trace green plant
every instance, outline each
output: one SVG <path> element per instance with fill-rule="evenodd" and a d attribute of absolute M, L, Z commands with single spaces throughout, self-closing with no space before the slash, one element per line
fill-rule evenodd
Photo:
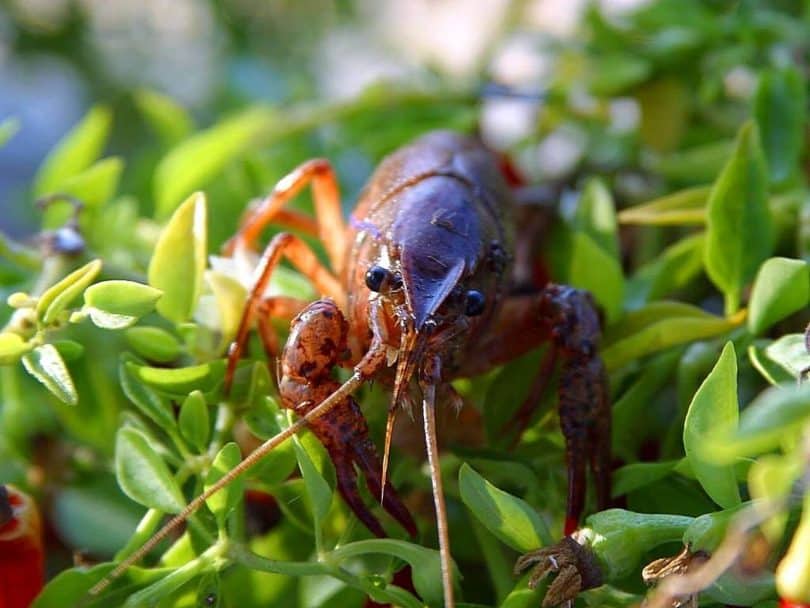
<path fill-rule="evenodd" d="M 792 601 L 810 603 L 806 582 L 795 574 L 807 569 L 807 442 L 810 435 L 810 388 L 796 383 L 810 363 L 803 334 L 810 297 L 810 206 L 805 169 L 806 83 L 802 65 L 790 59 L 806 55 L 807 8 L 778 10 L 764 3 L 662 1 L 613 24 L 594 11 L 587 16 L 588 44 L 555 48 L 559 67 L 534 132 L 511 151 L 518 156 L 559 128 L 576 128 L 589 144 L 567 180 L 578 193 L 576 209 L 555 223 L 540 247 L 556 280 L 592 290 L 606 316 L 602 354 L 610 373 L 614 402 L 615 496 L 628 508 L 593 514 L 581 534 L 608 585 L 581 594 L 585 606 L 628 606 L 647 592 L 640 575 L 644 564 L 682 550 L 713 556 L 745 511 L 770 549 L 756 576 L 738 576 L 736 570 L 709 582 L 700 604 L 773 606 L 779 592 Z M 2 236 L 0 276 L 9 307 L 0 314 L 0 478 L 52 497 L 52 524 L 66 545 L 117 562 L 137 549 L 164 521 L 236 463 L 253 440 L 272 436 L 293 422 L 276 404 L 268 367 L 258 354 L 242 362 L 229 400 L 223 399 L 224 354 L 239 320 L 246 287 L 214 255 L 233 231 L 246 201 L 263 193 L 300 160 L 317 155 L 337 157 L 351 145 L 371 162 L 422 131 L 437 127 L 470 129 L 477 119 L 479 98 L 470 91 L 408 91 L 380 87 L 339 105 L 249 108 L 201 130 L 175 102 L 153 93 L 138 93 L 144 121 L 161 137 L 133 158 L 102 157 L 116 113 L 96 106 L 48 156 L 31 187 L 32 198 L 68 195 L 84 203 L 74 227 L 67 204 L 54 200 L 43 213 L 43 247 L 27 247 Z M 186 530 L 119 577 L 92 605 L 361 606 L 366 598 L 408 607 L 440 604 L 442 598 L 436 549 L 403 539 L 392 525 L 390 539 L 371 539 L 334 493 L 334 471 L 321 445 L 306 433 L 286 442 L 189 520 Z M 541 353 L 532 353 L 488 375 L 455 383 L 467 403 L 464 424 L 445 424 L 443 464 L 461 595 L 476 605 L 537 606 L 544 592 L 511 573 L 517 555 L 558 541 L 564 507 L 563 452 L 554 414 L 543 411 L 519 440 L 501 431 L 529 390 Z M 75 604 L 114 567 L 109 561 L 87 568 L 62 565 L 34 606 Z M 435 539 L 432 518 L 417 507 L 431 490 L 417 459 L 401 444 L 392 459 L 394 484 L 412 498 L 424 539 Z M 610 125 L 610 101 L 632 97 L 642 112 L 637 129 L 618 131 Z M 372 387 L 360 399 L 376 437 L 382 434 L 387 402 L 381 390 Z M 724 80 L 733 66 L 745 66 L 757 82 L 750 97 L 726 92 Z M 273 277 L 279 293 L 312 299 L 311 286 L 284 267 Z M 392 582 L 404 563 L 411 567 L 413 590 Z M 46 482 L 31 481 L 32 464 L 45 459 Z M 268 522 L 254 513 L 263 504 L 278 512 Z M 360 186 L 360 178 L 345 184 L 347 205 Z M 646 187 L 640 196 L 627 185 L 640 175 Z M 572 102 L 583 86 L 593 104 Z M 15 126 L 0 123 L 0 143 Z M 80 239 L 79 254 L 60 246 Z M 738 552 L 755 536 L 743 533 Z"/>

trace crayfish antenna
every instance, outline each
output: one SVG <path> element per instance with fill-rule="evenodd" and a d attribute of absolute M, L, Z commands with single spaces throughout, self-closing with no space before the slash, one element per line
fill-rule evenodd
<path fill-rule="evenodd" d="M 387 418 L 384 445 L 382 462 L 381 479 L 380 502 L 382 505 L 384 503 L 386 483 L 387 483 L 387 476 L 389 465 L 391 444 L 394 425 L 396 417 L 397 405 L 393 403 L 389 410 Z"/>
<path fill-rule="evenodd" d="M 364 380 L 361 373 L 355 372 L 349 379 L 317 406 L 276 435 L 267 440 L 252 452 L 248 456 L 205 491 L 192 500 L 184 509 L 170 520 L 135 552 L 123 561 L 88 591 L 90 597 L 101 593 L 130 567 L 147 555 L 154 547 L 184 522 L 202 506 L 206 500 L 229 484 L 254 465 L 269 452 L 314 420 L 327 413 L 361 386 Z"/>
<path fill-rule="evenodd" d="M 444 604 L 446 608 L 455 608 L 452 576 L 452 558 L 450 552 L 446 505 L 443 490 L 438 451 L 435 408 L 436 384 L 429 384 L 423 387 L 423 409 L 425 441 L 431 478 L 436 516 L 444 597 Z"/>

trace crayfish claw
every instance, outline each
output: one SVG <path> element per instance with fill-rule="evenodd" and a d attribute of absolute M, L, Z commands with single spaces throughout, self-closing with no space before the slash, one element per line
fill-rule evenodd
<path fill-rule="evenodd" d="M 594 563 L 594 556 L 573 537 L 567 536 L 555 545 L 530 552 L 518 558 L 514 570 L 516 575 L 532 567 L 528 583 L 529 588 L 533 589 L 550 574 L 557 574 L 549 586 L 542 604 L 544 608 L 561 605 L 574 600 L 581 591 L 593 588 L 602 584 L 601 577 Z"/>

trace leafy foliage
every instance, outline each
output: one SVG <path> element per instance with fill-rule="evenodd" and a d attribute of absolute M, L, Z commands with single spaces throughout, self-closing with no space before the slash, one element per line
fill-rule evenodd
<path fill-rule="evenodd" d="M 559 42 L 551 52 L 556 67 L 532 130 L 507 151 L 515 158 L 531 158 L 555 133 L 576 131 L 584 150 L 558 181 L 567 194 L 536 248 L 554 280 L 591 290 L 604 312 L 605 330 L 600 352 L 608 368 L 614 408 L 615 497 L 627 507 L 591 515 L 584 527 L 606 576 L 607 587 L 583 593 L 581 605 L 630 606 L 642 600 L 641 567 L 683 543 L 713 553 L 752 497 L 769 506 L 760 526 L 769 543 L 769 565 L 756 578 L 719 578 L 700 598 L 701 605 L 772 606 L 779 592 L 799 601 L 808 589 L 790 578 L 810 561 L 810 506 L 806 472 L 810 390 L 801 380 L 810 365 L 804 333 L 810 296 L 810 201 L 806 161 L 807 85 L 798 56 L 806 59 L 807 11 L 787 3 L 660 0 L 613 21 L 590 8 L 582 28 L 588 44 Z M 35 436 L 66 457 L 47 484 L 61 508 L 55 528 L 64 530 L 70 550 L 93 546 L 92 559 L 119 561 L 134 552 L 162 523 L 241 460 L 256 444 L 290 425 L 292 417 L 280 411 L 267 363 L 257 347 L 239 364 L 229 398 L 224 397 L 225 356 L 240 319 L 251 271 L 217 255 L 249 200 L 269 191 L 286 172 L 308 157 L 353 154 L 370 168 L 386 153 L 430 128 L 472 128 L 480 115 L 476 92 L 376 87 L 351 100 L 333 104 L 251 107 L 202 128 L 178 102 L 151 91 L 133 91 L 135 106 L 155 137 L 148 150 L 154 161 L 103 156 L 119 113 L 97 105 L 47 156 L 31 186 L 31 198 L 69 194 L 85 203 L 75 227 L 65 206 L 51 205 L 43 215 L 41 249 L 0 238 L 3 290 L 8 299 L 0 341 L 0 479 L 31 485 Z M 391 479 L 416 514 L 421 537 L 410 540 L 381 514 L 390 538 L 374 540 L 335 493 L 335 472 L 318 440 L 306 433 L 283 443 L 238 482 L 211 498 L 178 538 L 171 538 L 110 586 L 94 605 L 204 606 L 210 596 L 223 605 L 362 606 L 366 598 L 411 608 L 442 603 L 433 517 L 427 480 L 406 434 L 394 444 Z M 519 438 L 507 424 L 532 386 L 542 355 L 531 353 L 480 377 L 454 382 L 465 403 L 463 423 L 446 423 L 441 441 L 456 578 L 462 597 L 476 605 L 537 606 L 540 595 L 511 574 L 516 555 L 552 543 L 560 533 L 565 505 L 565 455 L 553 407 L 554 378 L 540 410 Z M 73 568 L 62 563 L 35 606 L 77 603 L 112 567 Z M 384 430 L 387 396 L 377 388 L 364 388 L 359 397 L 378 446 Z M 289 267 L 281 267 L 271 283 L 273 293 L 311 301 L 314 289 Z M 634 103 L 640 118 L 632 128 L 617 128 L 610 116 L 618 101 Z M 79 526 L 77 503 L 106 514 L 93 527 Z M 366 175 L 341 175 L 348 207 Z M 729 75 L 739 68 L 754 82 L 748 91 L 731 91 Z M 130 537 L 122 546 L 86 543 L 88 537 L 121 539 L 121 526 Z M 78 256 L 59 248 L 67 237 L 82 239 Z M 0 145 L 17 130 L 15 121 L 0 122 Z M 394 576 L 410 565 L 412 588 Z M 312 212 L 308 198 L 294 201 L 295 211 Z M 324 260 L 323 246 L 304 233 Z M 380 514 L 377 497 L 363 497 Z"/>

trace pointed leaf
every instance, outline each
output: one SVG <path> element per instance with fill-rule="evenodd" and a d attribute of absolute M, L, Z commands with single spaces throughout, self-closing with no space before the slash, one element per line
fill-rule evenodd
<path fill-rule="evenodd" d="M 78 125 L 65 135 L 47 157 L 40 168 L 34 181 L 34 195 L 38 197 L 60 191 L 65 181 L 85 170 L 98 159 L 106 143 L 112 120 L 111 110 L 103 106 L 96 106 L 89 111 Z"/>
<path fill-rule="evenodd" d="M 136 405 L 141 412 L 163 428 L 174 428 L 176 423 L 170 405 L 160 396 L 143 382 L 137 375 L 139 365 L 133 361 L 131 355 L 123 354 L 119 366 L 119 379 L 123 392 L 132 403 Z"/>
<path fill-rule="evenodd" d="M 118 156 L 101 160 L 79 173 L 63 181 L 55 191 L 50 193 L 58 193 L 73 196 L 82 202 L 86 208 L 99 207 L 113 198 L 117 191 L 120 178 L 124 164 Z M 73 211 L 69 205 L 52 205 L 46 209 L 42 225 L 47 228 L 57 228 L 63 225 L 70 217 Z"/>
<path fill-rule="evenodd" d="M 206 229 L 206 198 L 201 192 L 190 196 L 175 212 L 161 234 L 149 265 L 148 274 L 148 281 L 151 286 L 162 291 L 163 295 L 156 305 L 158 312 L 167 319 L 176 323 L 187 321 L 191 316 L 195 308 L 201 291 L 203 274 L 205 268 L 207 248 Z"/>
<path fill-rule="evenodd" d="M 204 395 L 198 389 L 190 393 L 181 406 L 178 418 L 178 424 L 180 432 L 184 439 L 201 453 L 207 448 L 210 432 L 210 420 L 208 408 Z"/>
<path fill-rule="evenodd" d="M 474 516 L 493 534 L 504 543 L 518 551 L 527 552 L 552 543 L 552 538 L 544 522 L 536 512 L 528 503 L 497 488 L 482 477 L 467 464 L 463 464 L 459 473 L 459 489 L 462 500 Z"/>
<path fill-rule="evenodd" d="M 275 115 L 269 110 L 262 108 L 254 108 L 198 133 L 182 142 L 170 151 L 161 161 L 155 171 L 155 192 L 156 214 L 158 218 L 165 218 L 172 212 L 180 201 L 196 189 L 202 187 L 228 164 L 236 159 L 247 150 L 254 141 L 275 122 Z"/>
<path fill-rule="evenodd" d="M 178 513 L 186 504 L 179 487 L 172 476 L 166 464 L 150 445 L 149 439 L 134 427 L 123 427 L 117 432 L 115 455 L 116 476 L 121 489 L 134 501 L 147 507 L 170 513 Z"/>
<path fill-rule="evenodd" d="M 574 220 L 576 228 L 586 234 L 606 253 L 615 259 L 619 259 L 619 248 L 617 234 L 617 224 L 615 206 L 612 195 L 603 181 L 598 178 L 591 178 L 586 182 L 579 202 Z"/>
<path fill-rule="evenodd" d="M 801 74 L 793 65 L 782 68 L 768 70 L 762 73 L 754 100 L 753 113 L 758 125 L 762 138 L 762 145 L 768 164 L 770 178 L 772 182 L 779 183 L 788 179 L 796 172 L 804 141 L 804 132 L 807 117 L 805 83 Z"/>
<path fill-rule="evenodd" d="M 224 525 L 225 520 L 242 497 L 244 490 L 244 477 L 240 476 L 225 487 L 211 496 L 206 501 L 207 506 L 214 514 L 221 529 Z M 241 453 L 236 443 L 231 442 L 225 445 L 216 456 L 205 478 L 205 489 L 207 490 L 216 482 L 223 477 L 241 461 Z"/>
<path fill-rule="evenodd" d="M 139 318 L 154 310 L 155 304 L 162 295 L 161 291 L 147 285 L 131 281 L 117 280 L 98 282 L 86 289 L 84 293 L 85 304 L 113 314 L 128 315 Z"/>
<path fill-rule="evenodd" d="M 572 235 L 572 246 L 568 278 L 571 285 L 590 291 L 599 304 L 605 311 L 608 323 L 614 322 L 621 316 L 624 290 L 624 282 L 622 270 L 618 260 L 600 247 L 591 237 L 584 233 L 579 232 Z"/>
<path fill-rule="evenodd" d="M 319 530 L 322 522 L 326 516 L 331 505 L 333 491 L 329 484 L 319 470 L 309 452 L 304 446 L 299 436 L 294 436 L 293 440 L 297 459 L 313 508 L 316 529 Z"/>
<path fill-rule="evenodd" d="M 767 202 L 767 170 L 756 125 L 749 121 L 740 129 L 734 153 L 713 185 L 707 207 L 707 239 L 705 253 L 706 270 L 713 283 L 724 293 L 726 301 L 726 314 L 732 314 L 737 310 L 743 287 L 753 276 L 759 266 L 771 252 L 773 244 L 773 232 L 771 216 Z"/>
<path fill-rule="evenodd" d="M 647 202 L 624 209 L 618 215 L 618 220 L 623 224 L 658 225 L 702 225 L 706 219 L 706 211 L 705 207 L 711 190 L 711 186 L 698 186 L 679 191 Z"/>
<path fill-rule="evenodd" d="M 236 335 L 244 308 L 247 294 L 246 288 L 234 278 L 218 272 L 208 271 L 204 276 L 214 295 L 219 315 L 220 349 L 225 348 Z"/>
<path fill-rule="evenodd" d="M 732 434 L 737 427 L 739 408 L 737 401 L 737 367 L 735 351 L 732 342 L 727 342 L 716 365 L 696 393 L 689 408 L 684 426 L 683 440 L 685 452 L 693 471 L 701 485 L 707 493 L 716 503 L 725 508 L 730 508 L 740 504 L 741 500 L 735 473 L 733 467 L 712 462 L 705 457 L 704 445 L 714 437 Z"/>
<path fill-rule="evenodd" d="M 50 323 L 76 298 L 86 289 L 99 273 L 102 267 L 102 260 L 94 260 L 70 274 L 51 287 L 39 298 L 36 309 L 37 314 L 45 324 Z"/>
<path fill-rule="evenodd" d="M 174 100 L 167 96 L 155 91 L 143 89 L 135 92 L 134 97 L 136 105 L 150 126 L 166 144 L 173 144 L 187 137 L 193 131 L 193 123 L 190 116 L 186 110 Z"/>
<path fill-rule="evenodd" d="M 748 327 L 751 334 L 759 334 L 772 325 L 792 313 L 806 307 L 810 298 L 810 273 L 808 273 L 808 264 L 802 260 L 776 257 L 768 260 L 762 265 L 755 279 L 749 303 Z"/>
<path fill-rule="evenodd" d="M 26 371 L 38 380 L 52 393 L 63 402 L 70 405 L 76 405 L 78 401 L 78 396 L 72 379 L 62 357 L 52 344 L 45 344 L 22 356 L 22 360 Z"/>
<path fill-rule="evenodd" d="M 720 463 L 732 462 L 738 458 L 753 456 L 774 449 L 804 425 L 810 417 L 810 385 L 804 384 L 799 386 L 771 387 L 762 393 L 742 412 L 738 429 L 723 433 L 717 432 L 703 448 L 706 457 Z"/>
<path fill-rule="evenodd" d="M 629 313 L 618 323 L 611 328 L 605 338 L 605 346 L 602 351 L 602 358 L 609 370 L 615 370 L 643 356 L 697 339 L 722 335 L 737 326 L 741 321 L 740 317 L 726 319 L 709 314 L 698 308 L 685 303 L 660 301 L 652 303 L 639 310 Z"/>
<path fill-rule="evenodd" d="M 642 305 L 648 301 L 666 296 L 677 290 L 682 288 L 700 274 L 703 268 L 703 251 L 705 244 L 705 236 L 702 232 L 686 237 L 663 250 L 658 257 L 638 269 L 635 274 L 627 283 L 627 304 L 629 308 L 635 308 Z"/>

